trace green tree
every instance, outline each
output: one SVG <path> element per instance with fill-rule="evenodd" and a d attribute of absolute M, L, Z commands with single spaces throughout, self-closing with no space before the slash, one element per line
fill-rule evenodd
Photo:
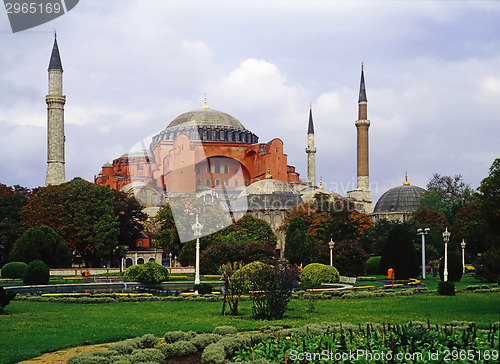
<path fill-rule="evenodd" d="M 490 167 L 488 176 L 482 180 L 478 189 L 479 191 L 479 204 L 482 216 L 485 222 L 486 234 L 488 247 L 500 248 L 500 158 L 497 158 Z"/>
<path fill-rule="evenodd" d="M 4 245 L 8 251 L 12 248 L 16 240 L 21 236 L 23 231 L 20 225 L 20 210 L 26 203 L 32 191 L 19 185 L 17 185 L 10 187 L 0 183 L 0 245 Z M 3 263 L 0 256 L 0 267 Z"/>
<path fill-rule="evenodd" d="M 20 261 L 28 263 L 34 260 L 41 260 L 51 268 L 71 267 L 72 259 L 72 253 L 67 243 L 50 227 L 44 225 L 42 226 L 35 226 L 27 230 L 16 242 L 10 253 L 10 261 Z"/>
<path fill-rule="evenodd" d="M 143 206 L 139 203 L 135 197 L 129 197 L 126 193 L 117 190 L 113 190 L 113 197 L 112 202 L 114 214 L 118 217 L 119 227 L 118 243 L 121 245 L 130 246 L 134 246 L 135 242 L 143 228 L 144 228 L 143 223 L 147 220 L 148 216 L 143 211 Z"/>
<path fill-rule="evenodd" d="M 382 252 L 380 264 L 382 272 L 386 272 L 390 268 L 394 269 L 394 272 L 397 279 L 406 279 L 418 276 L 419 268 L 420 264 L 417 256 L 413 241 L 414 237 L 403 225 L 396 225 L 391 230 L 388 236 L 388 240 Z"/>
<path fill-rule="evenodd" d="M 234 223 L 228 226 L 224 229 L 214 234 L 213 235 L 213 239 L 221 241 L 240 241 L 248 243 L 253 242 L 266 243 L 273 246 L 276 246 L 277 239 L 269 224 L 263 220 L 255 217 L 249 214 L 246 214 Z"/>
<path fill-rule="evenodd" d="M 171 207 L 167 202 L 158 212 L 155 218 L 155 222 L 158 226 L 157 234 L 156 232 L 155 237 L 156 244 L 166 252 L 172 254 L 172 256 L 179 256 L 182 246 L 180 241 Z"/>
<path fill-rule="evenodd" d="M 473 191 L 470 186 L 463 181 L 463 177 L 459 174 L 454 176 L 442 176 L 435 172 L 427 185 L 427 190 L 422 196 L 423 202 L 421 201 L 422 208 L 434 209 L 445 214 L 446 218 L 451 222 L 455 221 L 457 212 L 460 208 L 473 201 L 474 198 Z"/>
<path fill-rule="evenodd" d="M 368 256 L 362 247 L 357 241 L 350 240 L 346 241 L 336 242 L 333 251 L 333 255 L 334 265 L 342 276 L 355 276 L 364 274 L 365 264 Z M 328 248 L 325 244 L 325 250 Z"/>
<path fill-rule="evenodd" d="M 31 197 L 21 211 L 21 226 L 27 229 L 39 225 L 47 225 L 54 229 L 70 246 L 77 256 L 81 256 L 87 266 L 99 266 L 104 259 L 109 259 L 117 245 L 120 225 L 113 209 L 113 191 L 108 187 L 88 182 L 80 178 L 76 178 L 71 181 L 57 186 L 49 186 L 39 189 L 36 194 Z"/>
<path fill-rule="evenodd" d="M 486 238 L 485 233 L 485 221 L 482 214 L 481 215 L 479 200 L 476 200 L 459 209 L 457 214 L 457 218 L 450 229 L 452 246 L 457 249 L 460 247 L 460 244 L 464 239 L 466 243 L 466 257 L 470 256 L 474 257 L 488 249 L 485 243 Z"/>
<path fill-rule="evenodd" d="M 291 264 L 307 264 L 311 263 L 314 253 L 313 247 L 307 241 L 305 231 L 306 230 L 304 222 L 301 216 L 296 216 L 288 226 L 286 232 L 286 238 L 284 256 Z"/>
<path fill-rule="evenodd" d="M 23 278 L 24 284 L 29 285 L 35 285 L 48 284 L 50 277 L 50 269 L 43 261 L 39 260 L 34 260 L 28 264 L 26 272 Z"/>

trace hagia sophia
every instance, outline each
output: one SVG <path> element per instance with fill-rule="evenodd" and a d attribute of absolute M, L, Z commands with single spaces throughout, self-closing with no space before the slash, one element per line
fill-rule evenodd
<path fill-rule="evenodd" d="M 232 115 L 208 107 L 206 97 L 201 109 L 186 112 L 174 118 L 165 129 L 153 136 L 148 149 L 125 154 L 104 165 L 94 179 L 95 183 L 108 186 L 134 196 L 144 205 L 148 214 L 153 215 L 168 201 L 176 197 L 195 196 L 207 203 L 214 204 L 231 211 L 231 216 L 237 218 L 249 213 L 268 222 L 278 238 L 277 251 L 282 256 L 285 242 L 283 232 L 279 230 L 287 210 L 297 203 L 313 201 L 317 194 L 332 201 L 343 199 L 351 201 L 356 210 L 371 215 L 374 221 L 382 218 L 405 221 L 418 207 L 419 198 L 425 190 L 412 185 L 406 180 L 402 186 L 393 188 L 384 193 L 373 209 L 369 179 L 369 126 L 364 70 L 362 65 L 358 103 L 358 120 L 354 122 L 357 133 L 357 187 L 343 196 L 323 188 L 321 180 L 317 186 L 316 175 L 313 114 L 311 106 L 308 119 L 304 124 L 307 160 L 307 177 L 302 179 L 288 159 L 283 139 L 275 138 L 267 142 L 260 142 L 258 136 Z M 55 38 L 49 66 L 49 93 L 46 97 L 48 108 L 48 161 L 46 185 L 64 183 L 64 105 L 67 99 L 62 94 L 62 66 L 57 42 Z"/>

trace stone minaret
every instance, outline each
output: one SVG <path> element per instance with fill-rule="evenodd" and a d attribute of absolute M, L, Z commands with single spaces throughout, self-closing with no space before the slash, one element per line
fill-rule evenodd
<path fill-rule="evenodd" d="M 65 182 L 65 150 L 64 146 L 65 142 L 64 125 L 64 107 L 66 100 L 62 93 L 63 92 L 62 75 L 63 71 L 57 41 L 55 35 L 54 43 L 48 69 L 48 77 L 49 89 L 46 97 L 47 109 L 47 138 L 48 142 L 47 153 L 47 168 L 46 181 L 45 185 L 57 185 Z"/>
<path fill-rule="evenodd" d="M 312 104 L 310 107 L 308 130 L 307 139 L 308 137 L 308 145 L 305 150 L 308 156 L 308 162 L 307 166 L 308 174 L 308 184 L 312 186 L 316 185 L 315 162 L 315 154 L 317 150 L 314 145 L 314 130 L 312 114 Z"/>
<path fill-rule="evenodd" d="M 367 119 L 367 102 L 365 86 L 363 65 L 362 64 L 360 88 L 358 103 L 358 119 L 355 123 L 357 131 L 357 189 L 348 192 L 349 197 L 356 199 L 363 207 L 364 213 L 369 213 L 373 212 L 371 197 L 371 192 L 369 182 L 369 143 L 368 130 L 371 122 Z"/>

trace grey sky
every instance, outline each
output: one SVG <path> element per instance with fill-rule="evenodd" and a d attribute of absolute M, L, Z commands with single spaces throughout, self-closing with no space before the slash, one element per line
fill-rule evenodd
<path fill-rule="evenodd" d="M 137 1 L 84 0 L 67 14 L 53 21 L 27 31 L 12 34 L 5 11 L 0 11 L 0 183 L 33 187 L 44 184 L 46 167 L 46 118 L 47 68 L 53 41 L 53 29 L 57 31 L 64 73 L 66 136 L 66 173 L 68 181 L 77 175 L 92 181 L 102 164 L 128 152 L 138 141 L 164 128 L 179 114 L 201 107 L 205 91 L 209 107 L 232 114 L 265 143 L 275 137 L 283 139 L 289 162 L 306 178 L 306 137 L 309 107 L 312 102 L 316 136 L 317 180 L 322 175 L 326 185 L 342 194 L 353 187 L 356 171 L 356 134 L 355 129 L 361 62 L 364 62 L 370 126 L 370 177 L 375 202 L 386 189 L 402 184 L 406 170 L 411 183 L 424 187 L 433 173 L 463 174 L 464 180 L 476 188 L 495 158 L 500 157 L 500 1 L 308 1 Z"/>

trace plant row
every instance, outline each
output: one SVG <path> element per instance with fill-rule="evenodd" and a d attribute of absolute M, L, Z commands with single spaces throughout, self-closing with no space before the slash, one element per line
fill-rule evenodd
<path fill-rule="evenodd" d="M 286 329 L 271 326 L 263 327 L 258 333 L 238 333 L 234 327 L 228 326 L 216 327 L 212 333 L 197 334 L 193 332 L 174 331 L 166 333 L 162 341 L 150 334 L 116 343 L 110 346 L 107 351 L 85 353 L 76 355 L 69 359 L 68 364 L 112 363 L 117 364 L 128 364 L 140 362 L 163 363 L 168 359 L 199 355 L 202 363 L 211 364 L 251 361 L 258 363 L 283 362 L 333 363 L 338 362 L 384 363 L 396 358 L 398 362 L 434 362 L 451 361 L 460 363 L 480 361 L 486 363 L 498 362 L 499 356 L 499 323 L 492 324 L 488 331 L 478 330 L 474 323 L 456 322 L 440 326 L 422 322 L 411 322 L 405 325 L 373 324 L 355 325 L 336 323 L 310 325 L 298 328 Z"/>

